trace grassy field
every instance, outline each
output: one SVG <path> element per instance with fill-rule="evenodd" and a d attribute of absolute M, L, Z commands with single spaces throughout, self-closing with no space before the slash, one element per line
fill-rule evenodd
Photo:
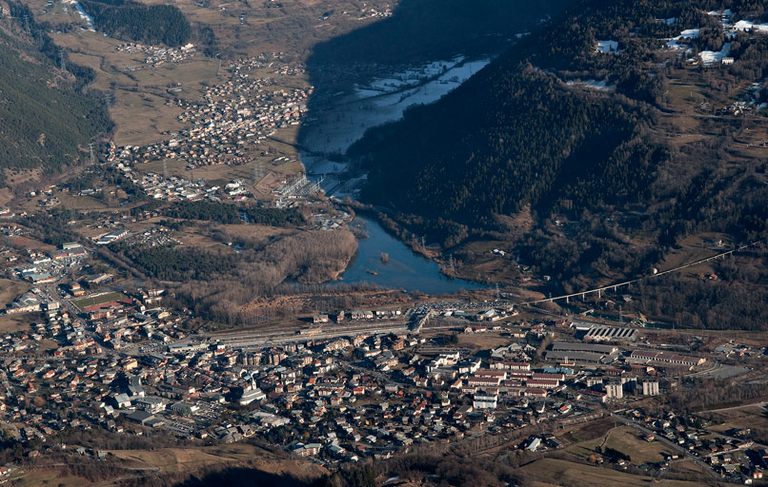
<path fill-rule="evenodd" d="M 755 428 L 768 429 L 768 418 L 765 407 L 758 405 L 750 405 L 711 413 L 706 412 L 700 413 L 702 416 L 707 417 L 711 414 L 716 422 L 721 423 L 709 428 L 713 431 L 720 432 L 724 432 L 734 428 L 738 429 Z"/>
<path fill-rule="evenodd" d="M 586 460 L 601 447 L 611 448 L 619 451 L 631 457 L 631 463 L 638 465 L 645 463 L 659 462 L 664 459 L 662 453 L 666 451 L 663 445 L 657 442 L 648 442 L 642 439 L 637 431 L 627 426 L 610 429 L 605 435 L 595 439 L 573 445 L 565 450 L 568 454 L 573 455 L 581 460 Z"/>
<path fill-rule="evenodd" d="M 124 299 L 126 297 L 122 293 L 114 292 L 105 293 L 72 300 L 72 304 L 81 310 L 87 307 Z"/>
<path fill-rule="evenodd" d="M 582 487 L 586 485 L 603 486 L 644 487 L 651 485 L 662 487 L 689 487 L 700 486 L 701 482 L 655 479 L 644 476 L 637 476 L 605 468 L 601 468 L 563 460 L 545 458 L 534 462 L 519 469 L 531 480 L 527 485 L 538 487 L 552 486 L 571 487 Z"/>
<path fill-rule="evenodd" d="M 109 208 L 104 203 L 94 198 L 86 196 L 79 196 L 62 192 L 58 196 L 59 200 L 61 201 L 62 207 L 74 210 L 101 210 Z"/>

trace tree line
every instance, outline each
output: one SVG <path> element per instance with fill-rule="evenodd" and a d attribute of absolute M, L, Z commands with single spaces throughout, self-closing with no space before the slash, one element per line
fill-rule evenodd
<path fill-rule="evenodd" d="M 211 201 L 202 200 L 198 201 L 177 203 L 164 210 L 165 215 L 174 218 L 190 220 L 212 221 L 224 224 L 232 224 L 247 223 L 276 226 L 300 225 L 306 221 L 300 211 L 295 208 L 274 208 L 255 206 L 243 206 Z"/>

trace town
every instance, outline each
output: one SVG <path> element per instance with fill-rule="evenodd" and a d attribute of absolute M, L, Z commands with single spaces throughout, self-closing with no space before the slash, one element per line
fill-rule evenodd
<path fill-rule="evenodd" d="M 142 435 L 151 429 L 206 442 L 231 443 L 257 436 L 279 444 L 287 452 L 326 465 L 389 457 L 423 444 L 452 445 L 476 442 L 480 438 L 531 454 L 567 450 L 570 442 L 562 432 L 608 418 L 623 426 L 635 442 L 654 446 L 658 459 L 639 463 L 634 452 L 606 448 L 590 453 L 589 462 L 658 475 L 676 462 L 691 460 L 717 479 L 746 484 L 761 478 L 768 459 L 768 447 L 752 436 L 748 427 L 723 430 L 708 414 L 676 410 L 658 399 L 690 387 L 685 382 L 709 376 L 765 386 L 761 368 L 767 348 L 685 334 L 686 340 L 668 344 L 669 332 L 652 328 L 639 317 L 623 325 L 583 314 L 557 317 L 499 301 L 471 302 L 462 300 L 415 302 L 409 307 L 384 306 L 374 309 L 323 310 L 308 316 L 297 316 L 294 324 L 215 332 L 193 331 L 186 324 L 193 317 L 167 303 L 173 297 L 164 289 L 121 289 L 113 286 L 110 274 L 89 275 L 81 264 L 98 242 L 86 247 L 70 241 L 52 253 L 2 251 L 8 278 L 31 282 L 31 290 L 17 297 L 3 313 L 9 318 L 24 317 L 24 324 L 0 340 L 2 393 L 0 416 L 13 430 L 17 442 L 54 447 L 50 441 L 66 430 L 98 428 L 120 435 Z"/>

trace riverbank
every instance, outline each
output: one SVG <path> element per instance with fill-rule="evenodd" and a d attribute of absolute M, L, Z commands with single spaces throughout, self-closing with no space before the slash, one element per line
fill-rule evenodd
<path fill-rule="evenodd" d="M 366 229 L 367 238 L 358 238 L 358 251 L 337 281 L 347 284 L 368 284 L 394 289 L 435 294 L 449 294 L 465 290 L 484 289 L 485 284 L 456 278 L 456 270 L 437 263 L 441 256 L 439 250 L 402 241 L 403 229 L 393 228 L 379 213 L 356 202 L 360 183 L 366 178 L 364 174 L 352 174 L 343 156 L 352 144 L 361 138 L 369 128 L 399 120 L 408 108 L 417 104 L 427 104 L 438 100 L 464 82 L 487 64 L 489 59 L 468 60 L 458 56 L 446 61 L 436 61 L 378 78 L 365 86 L 357 86 L 350 92 L 337 94 L 335 102 L 319 114 L 310 113 L 308 117 L 312 122 L 303 126 L 300 157 L 309 178 L 320 183 L 329 196 L 347 199 L 347 203 L 359 213 L 356 223 Z"/>

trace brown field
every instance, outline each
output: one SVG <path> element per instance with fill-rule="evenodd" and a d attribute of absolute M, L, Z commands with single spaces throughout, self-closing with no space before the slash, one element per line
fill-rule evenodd
<path fill-rule="evenodd" d="M 23 487 L 39 487 L 43 486 L 62 487 L 81 487 L 90 483 L 86 479 L 70 475 L 63 475 L 58 469 L 52 468 L 46 468 L 42 469 L 34 469 L 14 474 L 11 475 L 12 485 Z"/>
<path fill-rule="evenodd" d="M 577 443 L 591 441 L 604 436 L 610 429 L 614 427 L 614 422 L 608 418 L 590 422 L 580 428 L 571 430 L 560 438 L 570 443 Z"/>
<path fill-rule="evenodd" d="M 489 333 L 467 334 L 461 333 L 459 336 L 459 346 L 480 350 L 494 348 L 501 346 L 508 345 L 511 339 L 500 336 L 498 333 Z"/>
<path fill-rule="evenodd" d="M 155 451 L 135 450 L 114 450 L 109 452 L 116 458 L 144 466 L 156 467 L 164 472 L 177 472 L 193 470 L 214 465 L 231 463 L 235 461 L 233 458 L 227 458 L 195 449 L 186 449 L 168 448 Z"/>
<path fill-rule="evenodd" d="M 32 249 L 40 251 L 49 252 L 55 250 L 54 246 L 44 243 L 34 239 L 22 236 L 16 236 L 14 237 L 9 237 L 8 240 L 15 246 L 27 249 Z"/>
<path fill-rule="evenodd" d="M 225 184 L 233 180 L 238 179 L 248 182 L 252 182 L 255 166 L 259 165 L 268 171 L 273 170 L 266 161 L 256 161 L 246 164 L 238 166 L 222 165 L 223 164 L 196 167 L 191 170 L 186 167 L 187 163 L 185 160 L 177 159 L 168 159 L 164 161 L 154 161 L 136 166 L 136 170 L 143 173 L 149 173 L 162 174 L 164 169 L 163 163 L 165 163 L 169 175 L 195 180 L 202 179 L 212 184 Z"/>
<path fill-rule="evenodd" d="M 320 466 L 312 463 L 279 458 L 267 451 L 257 446 L 242 443 L 236 444 L 197 448 L 165 448 L 151 451 L 141 450 L 113 450 L 108 452 L 114 457 L 137 467 L 158 469 L 161 473 L 193 472 L 205 467 L 246 466 L 255 468 L 263 472 L 280 475 L 287 474 L 302 479 L 313 479 L 326 474 L 327 470 Z"/>
<path fill-rule="evenodd" d="M 148 93 L 140 93 L 118 90 L 116 97 L 117 101 L 114 106 L 110 107 L 110 115 L 116 122 L 114 141 L 117 145 L 142 145 L 155 143 L 164 139 L 163 132 L 179 130 L 183 126 L 175 119 L 181 112 L 179 108 L 165 105 L 167 99 Z"/>
<path fill-rule="evenodd" d="M 30 285 L 28 283 L 14 280 L 0 279 L 0 309 L 4 308 L 8 304 L 12 302 L 17 297 L 30 289 Z"/>
<path fill-rule="evenodd" d="M 755 428 L 768 429 L 768 415 L 766 415 L 766 409 L 761 405 L 747 405 L 742 407 L 732 408 L 723 411 L 705 412 L 699 413 L 703 416 L 707 417 L 711 414 L 714 420 L 721 423 L 709 428 L 710 430 L 718 432 L 724 432 L 730 429 L 735 428 L 739 429 L 746 428 Z"/>
<path fill-rule="evenodd" d="M 261 225 L 252 225 L 254 224 L 242 225 L 235 224 L 233 225 L 218 225 L 214 228 L 222 229 L 225 233 L 234 237 L 252 240 L 265 240 L 274 236 L 280 236 L 294 233 L 292 230 L 284 228 Z"/>
<path fill-rule="evenodd" d="M 602 446 L 615 449 L 631 457 L 631 463 L 639 465 L 645 463 L 658 462 L 664 460 L 662 453 L 667 451 L 661 443 L 657 442 L 648 442 L 642 439 L 637 431 L 627 426 L 623 426 L 609 430 L 605 435 L 598 438 L 573 445 L 565 450 L 568 453 L 574 455 L 580 459 L 585 460 L 591 455 L 596 453 L 597 449 Z"/>
<path fill-rule="evenodd" d="M 704 470 L 703 467 L 697 464 L 691 460 L 683 460 L 679 461 L 675 461 L 671 462 L 669 470 L 671 473 L 687 475 L 708 475 L 709 473 Z"/>
<path fill-rule="evenodd" d="M 115 471 L 111 477 L 99 482 L 92 482 L 87 479 L 65 474 L 55 467 L 42 467 L 19 470 L 11 475 L 12 485 L 26 486 L 80 487 L 84 485 L 122 485 L 120 482 L 132 479 L 141 480 L 144 476 L 151 477 L 176 474 L 176 479 L 183 479 L 185 475 L 199 474 L 203 470 L 213 471 L 230 467 L 242 467 L 277 476 L 287 475 L 298 480 L 311 481 L 327 474 L 327 470 L 321 466 L 307 461 L 290 460 L 248 443 L 210 447 L 192 448 L 164 448 L 156 450 L 115 450 L 107 451 Z M 84 462 L 97 462 L 92 459 L 85 459 Z"/>
<path fill-rule="evenodd" d="M 104 203 L 94 198 L 86 196 L 79 196 L 62 192 L 61 192 L 57 194 L 57 196 L 61 202 L 63 208 L 75 210 L 101 210 L 109 208 Z"/>
<path fill-rule="evenodd" d="M 519 469 L 531 480 L 524 485 L 539 487 L 558 486 L 567 487 L 602 486 L 643 487 L 650 485 L 654 485 L 662 487 L 689 487 L 700 486 L 701 482 L 655 479 L 644 476 L 637 476 L 604 468 L 596 467 L 563 460 L 545 458 L 534 462 Z"/>
<path fill-rule="evenodd" d="M 2 188 L 0 188 L 0 206 L 6 205 L 12 201 L 14 197 L 14 196 L 10 188 L 6 187 Z"/>
<path fill-rule="evenodd" d="M 706 349 L 711 349 L 730 340 L 736 340 L 743 343 L 758 347 L 765 346 L 766 340 L 765 332 L 756 331 L 724 330 L 687 329 L 679 328 L 674 330 L 664 330 L 658 329 L 650 330 L 646 329 L 644 332 L 652 341 L 665 342 L 670 342 L 677 338 L 685 336 L 689 338 L 697 336 L 706 338 Z"/>
<path fill-rule="evenodd" d="M 97 228 L 94 226 L 82 226 L 74 229 L 77 233 L 85 238 L 89 239 L 93 239 L 108 232 L 109 230 L 105 228 Z"/>
<path fill-rule="evenodd" d="M 6 315 L 0 316 L 0 332 L 4 333 L 8 333 L 22 331 L 28 331 L 30 323 L 34 320 L 29 319 L 33 316 L 37 316 L 39 315 L 25 314 L 20 315 Z"/>
<path fill-rule="evenodd" d="M 29 182 L 36 182 L 40 180 L 42 176 L 42 169 L 10 169 L 6 168 L 4 171 L 4 180 L 5 184 L 11 187 Z"/>

